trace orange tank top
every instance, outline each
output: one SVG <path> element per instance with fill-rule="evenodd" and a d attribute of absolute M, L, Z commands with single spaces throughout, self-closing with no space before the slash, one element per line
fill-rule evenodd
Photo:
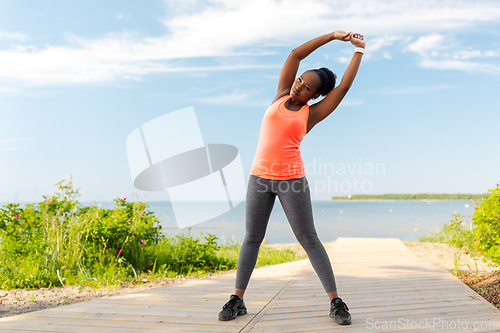
<path fill-rule="evenodd" d="M 300 178 L 305 176 L 304 166 L 299 148 L 301 142 L 307 131 L 307 123 L 309 111 L 309 105 L 305 104 L 299 111 L 291 111 L 285 108 L 284 104 L 291 96 L 285 95 L 273 103 L 265 112 L 261 126 L 256 152 L 250 174 L 259 177 L 278 180 Z"/>

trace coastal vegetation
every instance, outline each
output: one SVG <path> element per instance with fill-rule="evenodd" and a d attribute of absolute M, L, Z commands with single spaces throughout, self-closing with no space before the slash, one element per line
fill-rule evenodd
<path fill-rule="evenodd" d="M 16 203 L 10 203 L 0 208 L 0 289 L 31 289 L 43 287 L 72 285 L 97 287 L 104 286 L 117 286 L 126 281 L 133 283 L 147 279 L 196 275 L 204 275 L 236 268 L 241 242 L 234 242 L 228 245 L 218 246 L 216 242 L 217 236 L 202 232 L 198 237 L 193 237 L 190 233 L 169 237 L 162 232 L 158 217 L 148 210 L 147 203 L 128 201 L 124 198 L 114 199 L 116 205 L 112 210 L 96 206 L 83 207 L 78 201 L 78 189 L 74 190 L 70 176 L 65 180 L 56 184 L 59 191 L 55 195 L 44 196 L 42 202 L 29 204 L 22 207 Z M 260 251 L 257 266 L 279 263 L 298 259 L 293 251 L 287 250 L 280 251 L 262 247 Z"/>
<path fill-rule="evenodd" d="M 440 229 L 423 235 L 417 240 L 424 241 L 448 243 L 474 256 L 480 255 L 490 260 L 495 264 L 500 265 L 500 182 L 494 187 L 488 189 L 489 194 L 478 201 L 473 199 L 474 207 L 474 211 L 472 215 L 467 215 L 460 213 L 453 214 L 454 218 Z"/>
<path fill-rule="evenodd" d="M 339 197 L 332 197 L 331 200 L 398 200 L 481 200 L 488 197 L 489 193 L 483 194 L 429 194 L 421 193 L 419 194 L 394 194 L 372 195 L 361 194 L 357 195 L 351 195 Z"/>
<path fill-rule="evenodd" d="M 450 244 L 457 248 L 455 255 L 453 274 L 457 276 L 461 281 L 496 307 L 500 309 L 500 272 L 496 271 L 485 273 L 478 272 L 477 260 L 482 257 L 484 261 L 492 263 L 496 265 L 500 265 L 500 183 L 488 190 L 490 195 L 484 198 L 479 202 L 474 201 L 474 211 L 472 215 L 454 214 L 454 218 L 449 224 L 445 225 L 440 229 L 421 236 L 418 240 L 424 242 L 437 242 Z M 469 272 L 460 271 L 458 268 L 458 262 L 463 253 L 470 255 L 475 261 L 476 265 L 474 274 L 474 267 L 469 267 Z"/>

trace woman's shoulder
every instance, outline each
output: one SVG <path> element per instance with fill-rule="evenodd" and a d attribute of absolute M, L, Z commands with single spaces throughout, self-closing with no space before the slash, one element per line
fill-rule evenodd
<path fill-rule="evenodd" d="M 277 94 L 273 100 L 271 104 L 271 105 L 282 100 L 287 98 L 290 97 L 290 89 L 287 89 Z"/>

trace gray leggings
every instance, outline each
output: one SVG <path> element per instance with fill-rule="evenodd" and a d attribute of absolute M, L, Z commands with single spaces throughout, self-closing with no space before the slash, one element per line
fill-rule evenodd
<path fill-rule="evenodd" d="M 307 254 L 314 269 L 327 293 L 336 291 L 336 285 L 333 272 L 327 252 L 318 237 L 314 226 L 309 187 L 306 177 L 284 180 L 272 180 L 250 175 L 247 192 L 246 203 L 246 234 L 239 255 L 235 285 L 236 289 L 246 289 L 257 260 L 259 248 L 264 238 L 270 215 L 277 195 L 296 238 Z"/>

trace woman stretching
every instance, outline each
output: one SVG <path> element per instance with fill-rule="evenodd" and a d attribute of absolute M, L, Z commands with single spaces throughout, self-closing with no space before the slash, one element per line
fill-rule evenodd
<path fill-rule="evenodd" d="M 276 96 L 264 115 L 261 126 L 257 148 L 250 174 L 246 199 L 246 234 L 239 255 L 234 293 L 219 314 L 219 320 L 231 320 L 248 312 L 242 299 L 257 260 L 259 248 L 264 238 L 270 215 L 277 195 L 296 238 L 307 254 L 313 267 L 330 299 L 330 315 L 338 324 L 347 325 L 351 324 L 351 316 L 346 305 L 338 295 L 332 267 L 327 253 L 318 237 L 314 226 L 309 187 L 299 148 L 302 139 L 315 125 L 323 120 L 335 110 L 350 88 L 357 73 L 364 52 L 365 42 L 361 34 L 338 30 L 311 40 L 292 50 L 281 69 Z M 319 47 L 333 40 L 349 41 L 356 47 L 353 56 L 339 85 L 335 88 L 336 75 L 326 68 L 308 70 L 295 79 L 300 62 Z M 325 96 L 321 101 L 310 106 L 306 103 L 321 96 Z"/>

